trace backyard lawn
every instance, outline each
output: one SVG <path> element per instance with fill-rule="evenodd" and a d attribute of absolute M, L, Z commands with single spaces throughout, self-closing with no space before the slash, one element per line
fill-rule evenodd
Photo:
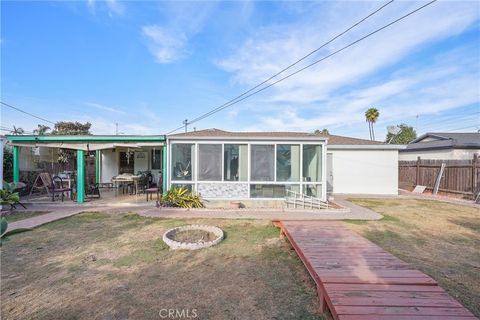
<path fill-rule="evenodd" d="M 430 200 L 399 199 L 348 199 L 356 204 L 367 207 L 384 215 L 384 219 L 377 221 L 352 221 L 347 223 L 351 228 L 396 256 L 414 265 L 420 270 L 434 278 L 440 285 L 478 317 L 480 317 L 480 210 L 476 208 Z"/>
<path fill-rule="evenodd" d="M 298 258 L 286 241 L 279 238 L 279 232 L 269 221 L 237 220 L 189 220 L 188 223 L 207 223 L 219 226 L 226 232 L 226 239 L 217 246 L 197 251 L 170 251 L 161 239 L 163 232 L 172 227 L 185 224 L 186 221 L 167 219 L 144 218 L 134 214 L 117 214 L 85 213 L 45 225 L 28 232 L 14 234 L 4 241 L 1 250 L 1 301 L 2 319 L 160 319 L 159 311 L 174 309 L 197 315 L 197 319 L 322 319 L 318 312 L 319 306 L 314 283 Z"/>
<path fill-rule="evenodd" d="M 29 211 L 25 212 L 19 211 L 13 211 L 12 213 L 8 212 L 4 213 L 3 212 L 1 216 L 6 218 L 6 219 L 9 223 L 26 219 L 41 215 L 48 213 L 49 212 L 43 211 Z"/>

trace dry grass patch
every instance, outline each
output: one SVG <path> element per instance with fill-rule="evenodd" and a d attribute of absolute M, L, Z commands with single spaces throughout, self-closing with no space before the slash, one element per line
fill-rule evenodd
<path fill-rule="evenodd" d="M 478 317 L 480 312 L 480 210 L 476 208 L 430 200 L 421 200 L 407 199 L 403 200 L 385 199 L 348 199 L 354 203 L 364 206 L 384 215 L 384 219 L 377 221 L 354 221 L 347 223 L 351 228 L 398 257 L 412 264 L 422 271 L 431 276 L 445 289 Z"/>
<path fill-rule="evenodd" d="M 196 309 L 200 319 L 323 319 L 318 313 L 318 300 L 314 284 L 295 253 L 284 240 L 279 239 L 278 230 L 266 221 L 234 220 L 182 220 L 146 218 L 131 214 L 116 214 L 86 213 L 45 225 L 30 232 L 12 235 L 1 247 L 2 261 L 1 279 L 2 283 L 2 319 L 159 319 L 159 310 L 164 309 Z M 196 251 L 170 251 L 161 239 L 164 231 L 185 224 L 215 224 L 225 231 L 225 240 L 216 246 Z"/>

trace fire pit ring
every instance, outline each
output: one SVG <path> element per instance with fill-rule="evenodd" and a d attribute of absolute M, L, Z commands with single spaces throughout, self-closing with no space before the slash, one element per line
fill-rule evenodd
<path fill-rule="evenodd" d="M 170 229 L 165 232 L 163 236 L 163 241 L 173 250 L 181 249 L 186 250 L 196 250 L 209 247 L 217 244 L 223 240 L 224 236 L 223 230 L 215 226 L 207 225 L 187 225 Z M 203 231 L 211 233 L 215 236 L 214 240 L 206 241 L 200 239 L 196 241 L 188 242 L 183 242 L 175 240 L 175 237 L 178 233 L 188 231 L 196 231 L 194 230 Z"/>

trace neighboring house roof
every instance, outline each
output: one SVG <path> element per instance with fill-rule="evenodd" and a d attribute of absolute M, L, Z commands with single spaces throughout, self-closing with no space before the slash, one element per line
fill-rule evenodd
<path fill-rule="evenodd" d="M 382 142 L 368 140 L 335 135 L 327 134 L 317 134 L 305 132 L 278 132 L 274 131 L 264 132 L 234 132 L 226 131 L 214 128 L 195 131 L 185 133 L 170 135 L 167 137 L 170 139 L 199 139 L 203 138 L 207 139 L 236 138 L 243 138 L 247 139 L 251 138 L 258 139 L 280 139 L 285 138 L 289 139 L 322 140 L 328 139 L 328 144 L 330 148 L 339 146 L 356 148 L 355 147 L 361 148 L 361 146 L 368 147 L 374 147 L 398 149 L 398 146 L 388 145 Z"/>
<path fill-rule="evenodd" d="M 435 133 L 431 132 L 423 135 L 414 140 L 407 145 L 406 149 L 403 150 L 403 152 L 409 152 L 425 150 L 450 149 L 480 149 L 480 133 Z"/>

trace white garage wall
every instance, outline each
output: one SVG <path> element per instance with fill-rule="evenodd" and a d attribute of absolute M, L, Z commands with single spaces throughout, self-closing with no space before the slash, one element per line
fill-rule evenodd
<path fill-rule="evenodd" d="M 112 152 L 112 150 L 111 149 L 101 150 L 101 181 L 102 183 L 106 183 L 111 182 L 112 177 L 118 175 L 118 167 L 119 169 L 118 160 L 118 156 L 117 152 Z"/>
<path fill-rule="evenodd" d="M 398 150 L 333 150 L 329 148 L 327 152 L 332 154 L 333 189 L 333 193 L 358 194 L 398 194 Z"/>

